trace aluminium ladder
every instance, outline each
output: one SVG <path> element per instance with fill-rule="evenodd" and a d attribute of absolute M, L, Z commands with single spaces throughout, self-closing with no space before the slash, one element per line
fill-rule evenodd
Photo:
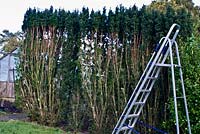
<path fill-rule="evenodd" d="M 159 42 L 160 45 L 157 45 L 157 46 L 141 77 L 126 106 L 113 131 L 112 134 L 130 134 L 135 132 L 134 127 L 139 117 L 151 91 L 155 82 L 159 75 L 162 67 L 167 67 L 171 68 L 172 86 L 173 90 L 174 104 L 175 112 L 176 124 L 176 128 L 177 134 L 180 134 L 179 127 L 178 111 L 177 104 L 177 99 L 183 99 L 188 127 L 188 133 L 191 134 L 190 122 L 189 117 L 186 98 L 184 85 L 183 80 L 182 71 L 179 54 L 178 50 L 178 46 L 175 40 L 179 32 L 180 26 L 176 24 L 173 24 L 170 29 L 166 37 L 162 37 Z M 179 68 L 179 72 L 182 90 L 182 96 L 178 97 L 177 98 L 176 91 L 176 87 L 175 76 L 174 72 L 175 68 Z M 177 64 L 174 64 L 173 57 L 176 53 L 177 59 Z M 167 58 L 168 56 L 169 58 L 170 64 L 165 62 Z M 175 47 L 175 54 L 173 54 L 173 48 L 171 47 Z"/>

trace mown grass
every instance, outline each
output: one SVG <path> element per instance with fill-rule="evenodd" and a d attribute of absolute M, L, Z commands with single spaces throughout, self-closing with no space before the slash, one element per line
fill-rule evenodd
<path fill-rule="evenodd" d="M 0 122 L 0 134 L 69 134 L 71 133 L 67 133 L 63 131 L 58 128 L 54 128 L 42 126 L 32 123 L 30 123 L 19 121 L 9 120 L 11 121 L 5 122 Z"/>

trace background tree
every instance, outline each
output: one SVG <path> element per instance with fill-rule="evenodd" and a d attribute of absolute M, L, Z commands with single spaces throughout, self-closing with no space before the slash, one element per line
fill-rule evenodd
<path fill-rule="evenodd" d="M 8 31 L 10 30 L 3 30 L 1 34 L 0 35 L 0 46 L 1 44 L 3 48 L 1 49 L 6 52 L 10 52 L 17 48 L 22 43 L 23 37 L 23 33 L 18 31 L 19 32 L 13 33 Z"/>

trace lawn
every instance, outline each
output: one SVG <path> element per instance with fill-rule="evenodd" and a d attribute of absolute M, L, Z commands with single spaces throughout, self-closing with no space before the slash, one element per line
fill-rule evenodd
<path fill-rule="evenodd" d="M 9 120 L 11 121 L 5 122 L 0 122 L 0 134 L 69 134 L 71 133 L 67 133 L 63 131 L 58 128 L 54 128 L 42 126 L 32 123 L 30 123 L 19 121 Z"/>

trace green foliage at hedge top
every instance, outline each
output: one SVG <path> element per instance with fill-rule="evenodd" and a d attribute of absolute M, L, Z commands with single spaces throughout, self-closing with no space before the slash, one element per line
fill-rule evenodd
<path fill-rule="evenodd" d="M 108 34 L 113 32 L 120 33 L 119 36 L 120 40 L 122 40 L 122 36 L 125 35 L 129 36 L 133 33 L 138 33 L 142 34 L 143 38 L 149 41 L 155 41 L 166 34 L 168 30 L 173 23 L 177 23 L 181 25 L 182 28 L 180 37 L 184 38 L 186 34 L 191 36 L 192 30 L 192 21 L 190 12 L 187 12 L 185 8 L 181 8 L 175 9 L 169 4 L 168 4 L 165 12 L 159 10 L 155 8 L 150 9 L 145 6 L 139 9 L 135 6 L 128 8 L 122 6 L 116 7 L 115 11 L 109 10 L 108 12 L 105 7 L 102 12 L 98 11 L 89 11 L 89 9 L 84 7 L 81 12 L 76 10 L 72 12 L 61 9 L 54 9 L 51 5 L 50 9 L 46 9 L 42 11 L 34 9 L 29 8 L 25 13 L 22 27 L 23 32 L 32 27 L 37 27 L 54 26 L 63 31 L 70 32 L 75 31 L 71 34 L 79 34 L 84 35 L 90 31 L 97 30 L 99 29 L 101 31 L 105 34 Z M 79 23 L 74 23 L 76 21 Z"/>

